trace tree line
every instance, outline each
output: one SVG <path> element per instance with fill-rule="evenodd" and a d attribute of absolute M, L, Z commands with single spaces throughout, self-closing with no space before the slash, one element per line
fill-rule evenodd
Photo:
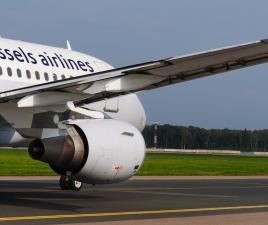
<path fill-rule="evenodd" d="M 220 129 L 207 129 L 190 126 L 189 127 L 181 126 L 170 125 L 166 124 L 167 125 L 158 125 L 157 128 L 157 148 L 182 149 L 199 149 L 230 150 L 253 151 L 268 151 L 268 129 L 262 130 L 248 130 L 246 129 L 242 130 Z M 154 147 L 154 125 L 147 125 L 144 130 L 143 134 L 147 147 L 150 148 Z"/>

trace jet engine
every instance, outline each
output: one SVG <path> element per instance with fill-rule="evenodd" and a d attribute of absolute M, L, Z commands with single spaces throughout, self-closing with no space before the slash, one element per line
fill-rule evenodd
<path fill-rule="evenodd" d="M 141 134 L 135 127 L 128 123 L 111 119 L 95 119 L 93 120 L 75 120 L 69 125 L 65 135 L 51 138 L 33 140 L 29 146 L 28 152 L 32 158 L 38 160 L 48 163 L 54 171 L 62 175 L 66 175 L 70 174 L 71 178 L 85 183 L 96 184 L 100 184 L 117 182 L 125 180 L 134 175 L 140 167 L 144 159 L 145 153 L 145 145 L 144 140 Z"/>

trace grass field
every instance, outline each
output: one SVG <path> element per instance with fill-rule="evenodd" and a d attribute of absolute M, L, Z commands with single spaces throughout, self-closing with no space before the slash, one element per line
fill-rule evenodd
<path fill-rule="evenodd" d="M 55 175 L 55 174 L 50 168 L 47 164 L 39 162 L 39 161 L 32 160 L 29 156 L 27 151 L 25 150 L 10 150 L 0 149 L 0 176 L 7 175 Z"/>
<path fill-rule="evenodd" d="M 168 154 L 162 153 L 148 153 L 144 163 L 141 169 L 138 173 L 138 175 L 179 175 L 183 176 L 190 175 L 268 175 L 268 157 L 244 156 L 227 156 L 205 155 Z M 0 175 L 55 175 L 47 164 L 30 159 L 26 150 L 6 150 L 0 149 Z"/>
<path fill-rule="evenodd" d="M 142 168 L 138 175 L 177 175 L 181 176 L 198 175 L 214 176 L 217 175 L 232 175 L 236 176 L 249 175 L 268 175 L 268 157 L 246 156 L 213 155 L 184 154 L 151 153 L 147 155 L 146 159 Z"/>

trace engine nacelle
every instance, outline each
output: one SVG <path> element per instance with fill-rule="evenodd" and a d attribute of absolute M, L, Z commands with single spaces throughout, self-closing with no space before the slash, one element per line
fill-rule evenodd
<path fill-rule="evenodd" d="M 72 172 L 72 177 L 77 180 L 87 183 L 95 184 L 112 183 L 126 180 L 135 174 L 141 166 L 143 162 L 145 154 L 145 142 L 140 132 L 135 127 L 128 123 L 111 119 L 102 119 L 98 120 L 78 120 L 72 121 L 66 135 L 67 136 L 40 140 L 34 140 L 29 147 L 29 152 L 32 158 L 49 163 L 56 172 L 63 174 L 67 171 Z"/>
<path fill-rule="evenodd" d="M 104 183 L 110 183 L 122 181 L 127 179 L 134 175 L 142 165 L 145 155 L 145 142 L 140 132 L 133 126 L 131 124 L 116 120 L 108 119 L 110 120 L 93 120 L 85 122 L 83 120 L 79 120 L 75 123 L 83 132 L 87 138 L 88 150 L 88 157 L 82 169 L 74 175 L 74 178 L 83 182 L 95 184 Z"/>

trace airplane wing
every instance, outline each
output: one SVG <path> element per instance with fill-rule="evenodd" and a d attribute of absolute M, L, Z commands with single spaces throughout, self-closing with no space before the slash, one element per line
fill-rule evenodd
<path fill-rule="evenodd" d="M 55 97 L 55 94 L 60 96 L 56 104 L 63 103 L 69 101 L 74 101 L 75 105 L 80 105 L 135 92 L 143 90 L 147 90 L 200 78 L 242 68 L 268 62 L 268 38 L 255 42 L 208 51 L 177 57 L 168 58 L 125 67 L 96 73 L 88 74 L 63 80 L 27 87 L 0 93 L 0 103 L 11 101 L 18 101 L 18 107 L 31 107 L 42 104 L 40 102 L 45 102 L 44 105 L 53 103 L 44 100 L 51 92 Z"/>

